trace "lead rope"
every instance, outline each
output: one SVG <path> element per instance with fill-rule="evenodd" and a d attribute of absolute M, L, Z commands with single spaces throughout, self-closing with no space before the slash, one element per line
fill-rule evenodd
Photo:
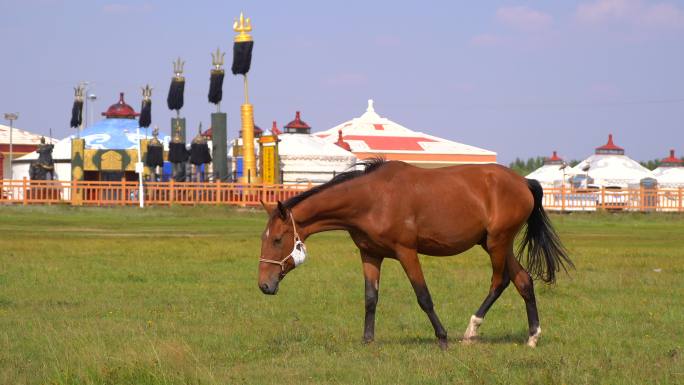
<path fill-rule="evenodd" d="M 272 260 L 261 258 L 260 257 L 259 262 L 269 263 L 274 264 L 280 265 L 281 269 L 281 272 L 284 272 L 284 265 L 287 260 L 287 259 L 291 258 L 296 246 L 298 241 L 301 241 L 297 232 L 295 223 L 294 218 L 291 211 L 290 212 L 290 216 L 292 223 L 293 226 L 294 240 L 293 252 L 292 252 L 281 260 L 279 261 Z"/>

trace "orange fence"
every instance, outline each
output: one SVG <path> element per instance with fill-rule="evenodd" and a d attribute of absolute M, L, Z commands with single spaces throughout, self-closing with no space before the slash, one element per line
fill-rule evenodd
<path fill-rule="evenodd" d="M 667 212 L 684 212 L 684 188 L 644 188 L 614 189 L 610 188 L 590 189 L 573 189 L 566 187 L 544 188 L 543 206 L 550 211 L 594 211 L 598 210 L 617 211 L 635 211 L 646 212 L 650 211 Z"/>
<path fill-rule="evenodd" d="M 36 180 L 0 180 L 1 188 L 0 203 L 29 204 L 65 204 L 98 206 L 139 205 L 139 186 L 137 181 L 104 182 L 100 181 L 37 181 Z M 267 203 L 274 203 L 279 200 L 283 201 L 312 187 L 312 184 L 286 185 L 246 185 L 238 183 L 206 182 L 148 182 L 144 183 L 144 205 L 220 205 L 224 204 L 245 206 L 252 205 L 259 205 L 261 200 Z"/>
<path fill-rule="evenodd" d="M 92 181 L 34 181 L 25 180 L 0 180 L 0 203 L 29 204 L 61 204 L 103 206 L 139 204 L 139 187 L 137 181 L 104 182 Z M 312 187 L 312 184 L 284 185 L 246 185 L 238 183 L 206 182 L 145 182 L 144 187 L 144 201 L 146 205 L 238 205 L 247 206 L 258 205 L 261 200 L 267 203 L 274 203 L 279 200 L 283 201 Z M 594 211 L 598 210 L 621 211 L 637 211 L 684 212 L 684 188 L 590 189 L 576 189 L 558 187 L 544 189 L 543 206 L 550 211 Z"/>

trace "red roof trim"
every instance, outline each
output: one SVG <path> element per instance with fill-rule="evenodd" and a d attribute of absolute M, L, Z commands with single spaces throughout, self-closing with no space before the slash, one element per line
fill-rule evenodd
<path fill-rule="evenodd" d="M 403 137 L 381 136 L 348 135 L 343 137 L 346 140 L 360 140 L 365 142 L 371 150 L 390 151 L 394 150 L 411 151 L 425 151 L 423 147 L 418 142 L 436 142 L 435 140 L 424 137 Z"/>

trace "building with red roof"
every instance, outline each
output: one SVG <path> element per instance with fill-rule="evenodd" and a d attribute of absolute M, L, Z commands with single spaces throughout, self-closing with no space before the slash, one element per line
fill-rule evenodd
<path fill-rule="evenodd" d="M 423 167 L 438 167 L 457 164 L 470 163 L 496 163 L 496 152 L 460 143 L 409 129 L 375 112 L 373 100 L 369 100 L 366 112 L 359 117 L 342 123 L 325 131 L 314 134 L 330 143 L 346 143 L 359 160 L 381 156 L 388 160 L 399 160 Z"/>

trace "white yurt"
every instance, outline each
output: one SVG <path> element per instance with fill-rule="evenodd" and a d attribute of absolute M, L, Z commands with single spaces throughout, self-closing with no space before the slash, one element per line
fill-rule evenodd
<path fill-rule="evenodd" d="M 653 171 L 653 173 L 660 187 L 673 188 L 684 187 L 684 163 L 681 158 L 676 158 L 674 150 L 670 150 L 670 156 L 661 160 L 661 165 Z"/>
<path fill-rule="evenodd" d="M 562 185 L 563 181 L 572 175 L 571 168 L 557 155 L 557 151 L 553 151 L 552 156 L 548 158 L 546 158 L 543 165 L 525 177 L 529 179 L 535 179 L 540 182 L 541 185 L 545 187 L 558 187 Z"/>
<path fill-rule="evenodd" d="M 598 186 L 615 187 L 625 188 L 631 186 L 638 186 L 643 178 L 653 178 L 653 173 L 634 160 L 625 155 L 625 149 L 614 144 L 612 133 L 608 138 L 608 142 L 604 145 L 596 148 L 595 153 L 584 160 L 571 169 L 572 173 L 578 175 L 588 175 L 590 179 L 593 179 L 593 184 Z"/>
<path fill-rule="evenodd" d="M 284 133 L 278 134 L 278 148 L 280 159 L 280 169 L 282 173 L 283 183 L 323 183 L 329 180 L 337 173 L 347 171 L 353 168 L 357 160 L 356 156 L 347 149 L 343 148 L 345 143 L 340 144 L 332 143 L 311 134 L 311 127 L 301 119 L 301 113 L 297 111 L 293 120 L 284 126 Z"/>
<path fill-rule="evenodd" d="M 359 159 L 382 157 L 388 160 L 400 160 L 417 166 L 429 168 L 468 163 L 496 163 L 496 152 L 427 134 L 419 131 L 414 131 L 378 114 L 375 110 L 373 100 L 368 100 L 367 110 L 360 116 L 339 124 L 329 129 L 315 134 L 329 143 L 337 143 L 341 132 L 342 139 L 350 145 L 350 151 Z"/>

